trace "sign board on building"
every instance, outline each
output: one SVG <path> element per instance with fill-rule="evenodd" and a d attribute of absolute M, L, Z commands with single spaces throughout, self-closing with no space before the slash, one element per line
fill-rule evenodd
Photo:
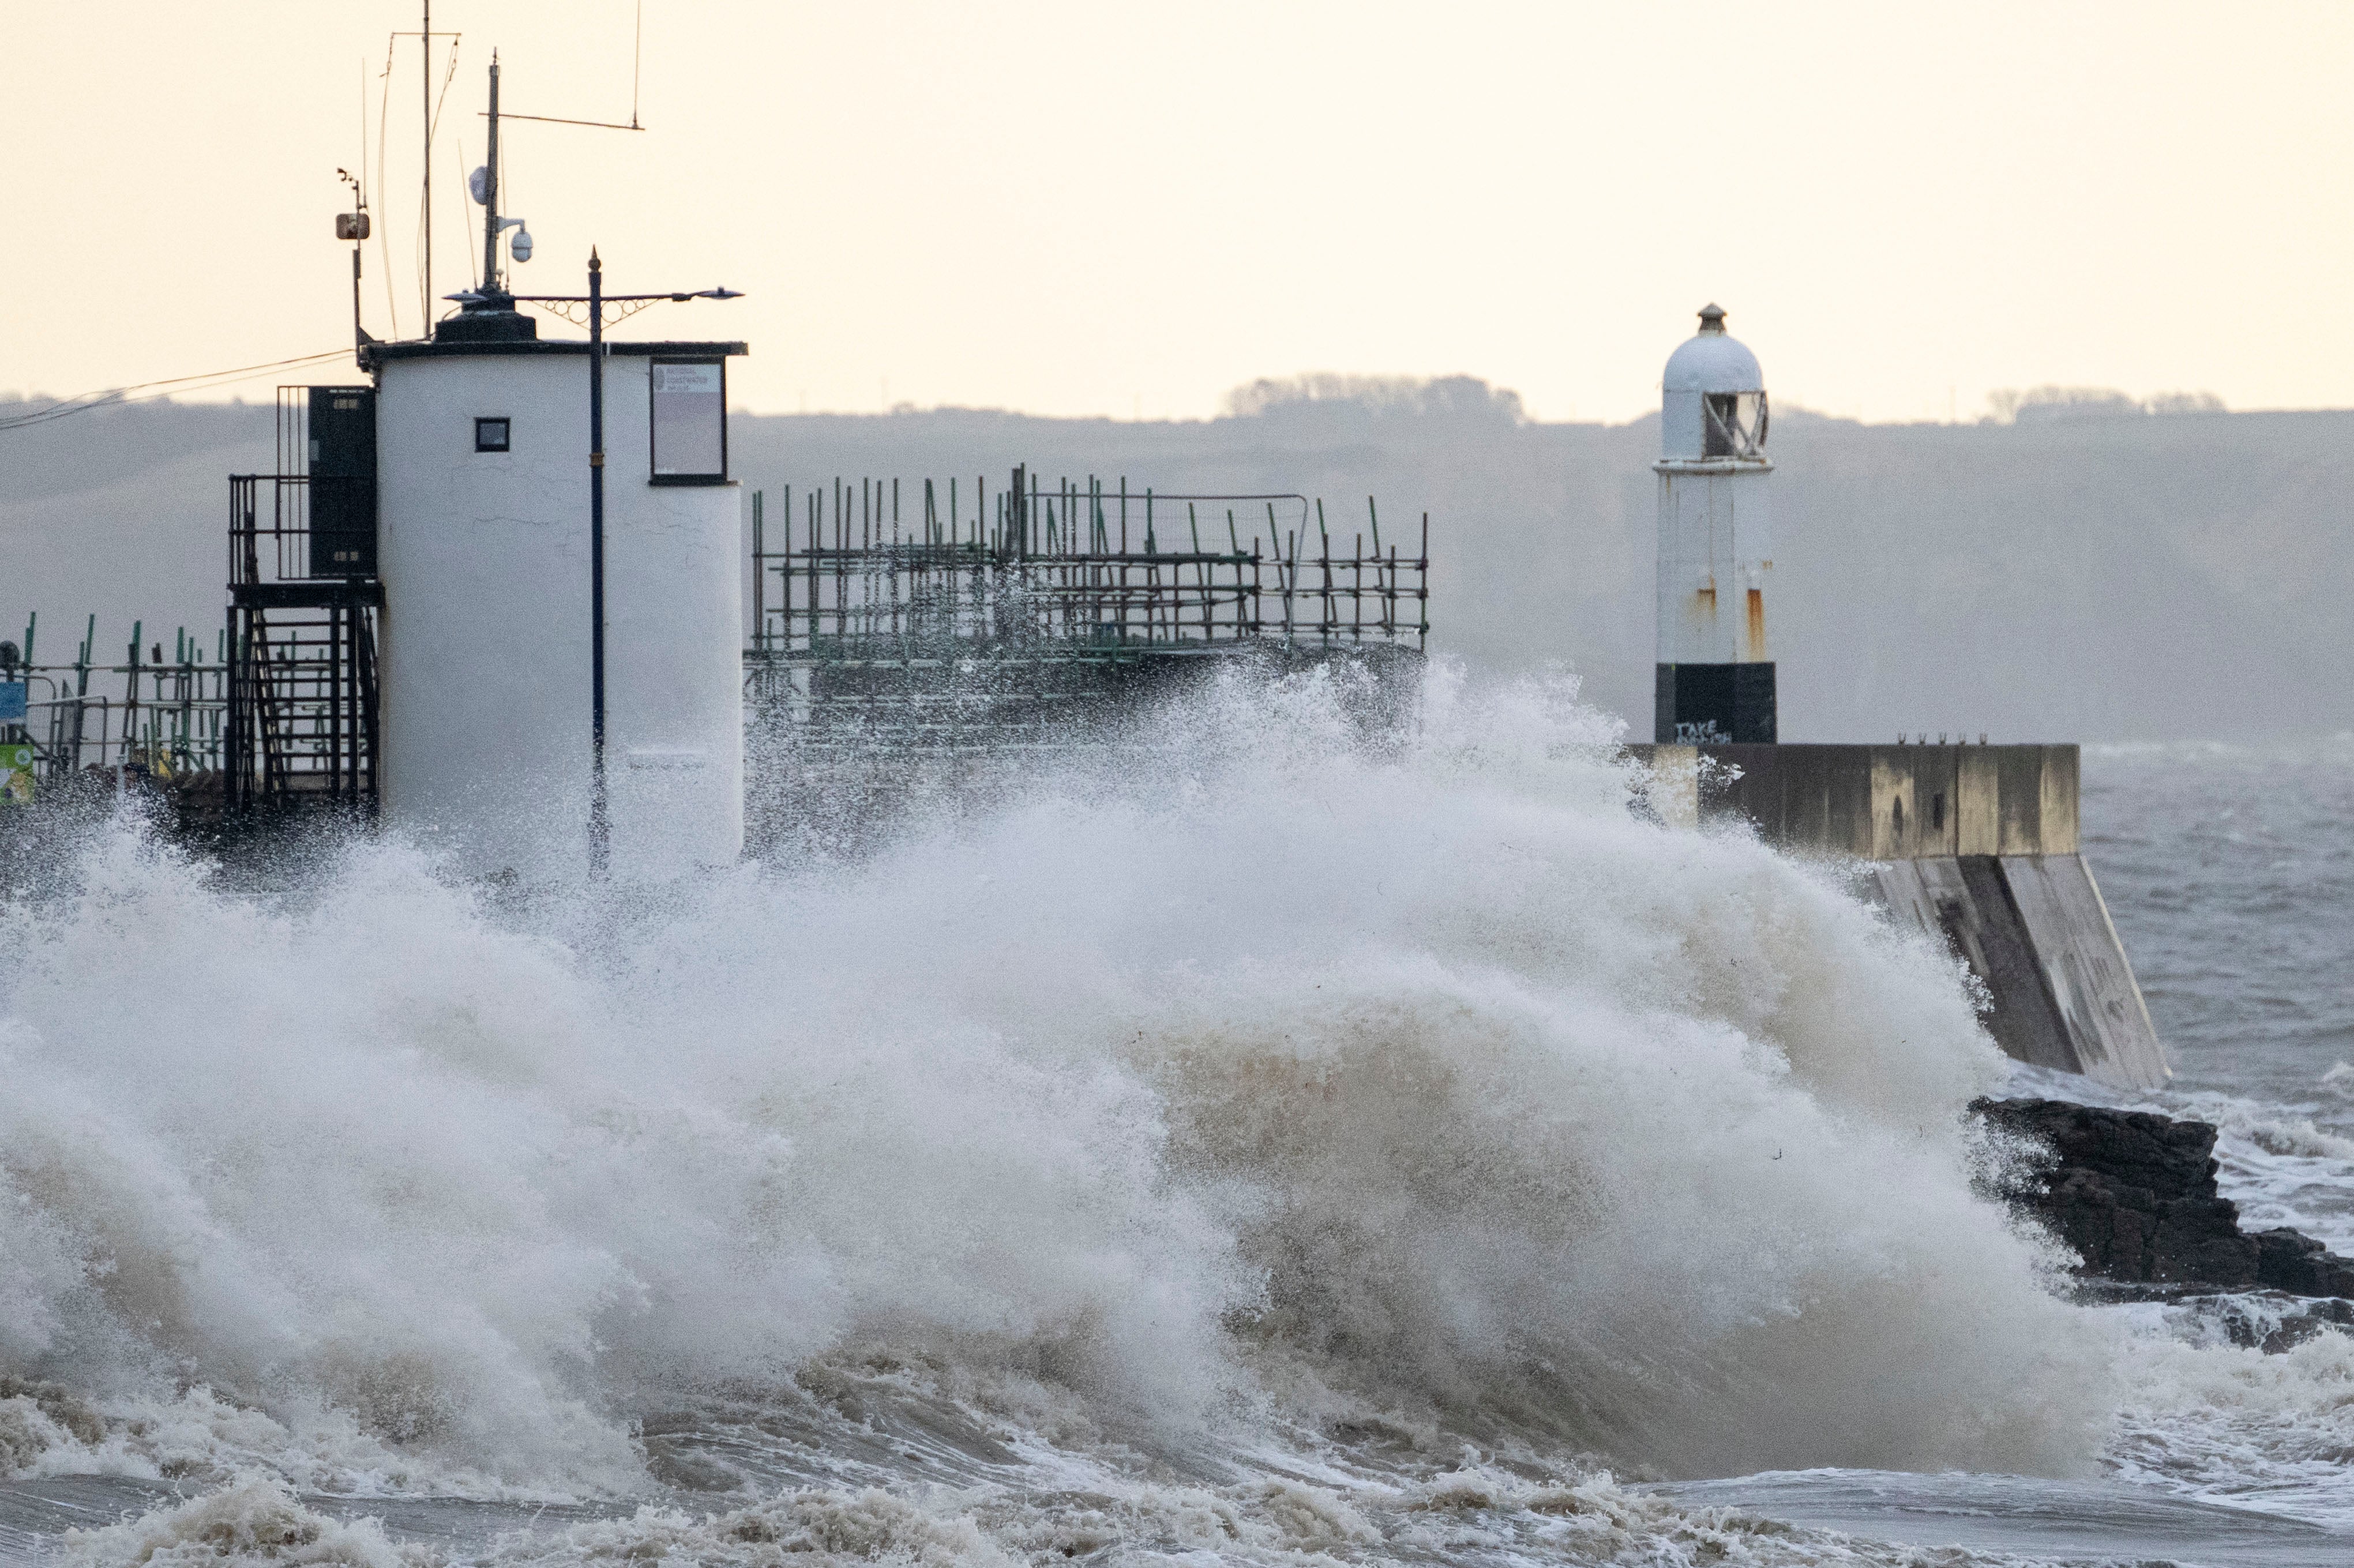
<path fill-rule="evenodd" d="M 650 365 L 652 474 L 656 483 L 724 483 L 726 474 L 725 409 L 725 362 L 658 360 Z"/>
<path fill-rule="evenodd" d="M 0 805 L 29 803 L 34 795 L 36 753 L 32 745 L 25 743 L 0 743 Z"/>

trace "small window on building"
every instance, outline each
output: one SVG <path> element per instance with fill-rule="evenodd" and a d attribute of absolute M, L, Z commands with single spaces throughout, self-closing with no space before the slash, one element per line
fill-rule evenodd
<path fill-rule="evenodd" d="M 479 452 L 506 452 L 510 450 L 510 418 L 503 417 L 475 418 L 475 450 Z"/>
<path fill-rule="evenodd" d="M 717 483 L 726 482 L 725 363 L 721 360 L 657 360 L 650 365 L 652 482 L 655 483 Z"/>

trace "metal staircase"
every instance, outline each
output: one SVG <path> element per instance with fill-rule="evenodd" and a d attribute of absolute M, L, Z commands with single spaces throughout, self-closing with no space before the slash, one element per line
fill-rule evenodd
<path fill-rule="evenodd" d="M 323 805 L 372 818 L 379 798 L 379 708 L 375 647 L 384 593 L 375 572 L 376 490 L 372 387 L 281 387 L 279 396 L 279 472 L 231 477 L 228 726 L 225 763 L 228 810 L 238 814 Z"/>

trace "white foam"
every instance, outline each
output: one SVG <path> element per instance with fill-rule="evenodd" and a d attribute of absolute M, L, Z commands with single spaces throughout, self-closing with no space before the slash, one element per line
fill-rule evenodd
<path fill-rule="evenodd" d="M 421 1568 L 437 1555 L 418 1546 L 395 1546 L 374 1520 L 344 1521 L 317 1513 L 298 1501 L 274 1475 L 248 1474 L 203 1497 L 107 1528 L 69 1530 L 64 1535 L 64 1560 L 79 1568 L 150 1568 L 154 1565 L 271 1563 L 289 1568 Z"/>
<path fill-rule="evenodd" d="M 1893 934 L 1838 880 L 1736 836 L 1670 832 L 1634 818 L 1608 725 L 1542 681 L 1482 692 L 1441 671 L 1410 742 L 1361 745 L 1329 680 L 1225 690 L 1183 712 L 1151 778 L 1067 772 L 1003 781 L 990 812 L 917 825 L 858 863 L 753 866 L 666 893 L 598 888 L 506 909 L 398 842 L 345 848 L 294 895 L 253 896 L 119 825 L 80 849 L 64 889 L 8 904 L 0 938 L 0 1368 L 59 1383 L 120 1428 L 200 1385 L 240 1436 L 204 1438 L 217 1476 L 279 1440 L 302 1485 L 620 1495 L 646 1488 L 637 1418 L 790 1383 L 852 1345 L 953 1370 L 976 1410 L 985 1388 L 1053 1391 L 993 1414 L 1018 1452 L 1308 1453 L 1342 1411 L 1407 1429 L 1670 1475 L 1834 1465 L 2086 1472 L 2114 1404 L 2115 1328 L 2043 1288 L 2052 1255 L 1970 1190 L 1961 1107 L 2002 1075 L 1948 958 Z M 52 1472 L 105 1446 L 40 1432 L 31 1446 Z"/>
<path fill-rule="evenodd" d="M 1919 1554 L 1819 1530 L 1799 1530 L 1723 1508 L 1683 1508 L 1621 1488 L 1606 1472 L 1534 1480 L 1476 1464 L 1402 1487 L 1333 1489 L 1278 1478 L 1212 1488 L 1119 1482 L 1079 1493 L 991 1488 L 906 1497 L 872 1489 L 855 1492 L 807 1489 L 719 1513 L 650 1508 L 632 1517 L 505 1537 L 484 1561 L 518 1567 L 662 1558 L 726 1565 L 892 1562 L 939 1566 L 1068 1561 L 1312 1565 L 1358 1560 L 1532 1562 L 1634 1561 L 1676 1568 L 1732 1562 L 1766 1567 L 1917 1563 Z M 1936 1560 L 1958 1567 L 1999 1560 L 1946 1552 Z"/>
<path fill-rule="evenodd" d="M 2199 1499 L 2277 1512 L 2345 1529 L 2354 1529 L 2354 1477 L 2346 1461 L 2354 1449 L 2354 1337 L 2326 1331 L 2279 1355 L 2151 1335 L 2136 1340 L 2129 1351 L 2130 1391 L 2112 1447 L 2112 1462 L 2123 1476 Z"/>

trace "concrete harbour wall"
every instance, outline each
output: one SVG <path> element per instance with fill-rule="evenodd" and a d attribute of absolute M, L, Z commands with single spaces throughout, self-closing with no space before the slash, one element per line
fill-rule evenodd
<path fill-rule="evenodd" d="M 2125 1087 L 2156 1088 L 2170 1076 L 2164 1052 L 2078 837 L 2079 751 L 2075 745 L 1731 745 L 1629 747 L 1651 769 L 1649 803 L 1671 826 L 1741 819 L 1777 847 L 1868 863 L 1866 891 L 1897 920 L 1940 938 L 1984 985 L 1991 1004 L 1985 1022 L 1995 1041 L 2013 1058 Z"/>

